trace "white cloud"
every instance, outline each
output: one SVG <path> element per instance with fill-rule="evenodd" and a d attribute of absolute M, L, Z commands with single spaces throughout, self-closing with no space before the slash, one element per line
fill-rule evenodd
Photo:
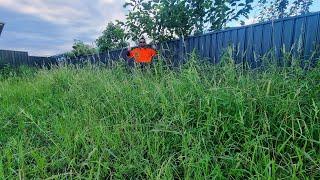
<path fill-rule="evenodd" d="M 70 6 L 70 4 L 57 1 L 52 1 L 30 0 L 27 1 L 23 0 L 18 0 L 12 1 L 4 0 L 0 0 L 0 6 L 17 12 L 31 15 L 35 16 L 52 23 L 61 24 L 65 25 L 73 22 L 73 21 L 86 16 L 85 12 L 80 10 L 75 7 Z"/>
<path fill-rule="evenodd" d="M 57 39 L 54 37 L 46 36 L 42 34 L 34 33 L 23 32 L 13 31 L 8 31 L 3 35 L 8 36 L 15 37 L 17 39 L 26 40 L 24 41 L 32 40 L 36 40 L 49 41 Z"/>
<path fill-rule="evenodd" d="M 114 3 L 114 0 L 100 0 L 100 3 L 103 4 L 110 4 Z"/>
<path fill-rule="evenodd" d="M 258 19 L 255 17 L 249 17 L 248 19 L 244 19 L 244 25 L 249 25 L 253 24 L 258 23 Z M 234 26 L 242 26 L 240 22 L 241 21 L 236 21 L 231 24 L 229 25 Z"/>
<path fill-rule="evenodd" d="M 244 21 L 246 26 L 247 25 L 258 23 L 258 19 L 253 17 L 252 17 L 248 19 L 245 19 Z"/>
<path fill-rule="evenodd" d="M 80 0 L 0 0 L 0 8 L 5 8 L 15 12 L 20 13 L 39 18 L 46 22 L 53 24 L 59 27 L 63 32 L 61 37 L 55 37 L 60 39 L 64 39 L 65 44 L 72 44 L 73 39 L 85 39 L 87 43 L 93 42 L 100 34 L 106 26 L 107 22 L 117 20 L 115 19 L 122 20 L 125 18 L 125 11 L 122 6 L 126 0 L 98 0 L 94 1 L 86 0 L 78 1 Z M 42 40 L 47 39 L 49 43 L 51 37 L 46 37 L 43 35 L 39 35 L 37 39 Z M 29 34 L 24 34 L 28 37 L 37 36 L 33 33 Z M 20 33 L 21 36 L 24 32 L 11 32 L 11 36 L 14 36 L 14 33 Z M 61 49 L 56 49 L 57 52 L 61 52 Z M 63 45 L 63 51 L 67 50 Z M 52 52 L 52 50 L 48 50 L 45 52 Z M 46 30 L 50 32 L 50 29 Z"/>

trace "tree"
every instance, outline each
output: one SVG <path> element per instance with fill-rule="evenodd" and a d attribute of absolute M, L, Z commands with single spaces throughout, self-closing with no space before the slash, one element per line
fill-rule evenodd
<path fill-rule="evenodd" d="M 209 30 L 216 30 L 224 28 L 228 22 L 235 20 L 239 20 L 240 17 L 248 17 L 248 14 L 252 8 L 251 4 L 253 0 L 234 0 L 217 0 L 213 2 L 212 0 L 131 0 L 124 5 L 125 8 L 129 8 L 129 13 L 124 24 L 125 28 L 129 30 L 129 35 L 133 40 L 137 40 L 141 35 L 145 35 L 157 42 L 165 41 L 177 37 L 186 36 L 202 33 Z"/>
<path fill-rule="evenodd" d="M 288 17 L 288 16 L 304 14 L 309 12 L 309 8 L 312 4 L 314 0 L 259 0 L 258 4 L 261 10 L 260 11 L 258 16 L 258 20 L 261 22 L 268 21 L 281 18 Z"/>
<path fill-rule="evenodd" d="M 169 39 L 173 35 L 164 28 L 164 20 L 166 20 L 162 17 L 166 15 L 161 12 L 165 7 L 161 7 L 160 0 L 151 1 L 137 0 L 131 0 L 123 5 L 125 8 L 129 8 L 129 13 L 126 18 L 126 22 L 122 25 L 128 30 L 128 34 L 134 42 L 139 39 L 143 35 L 147 37 L 151 38 L 155 41 L 161 41 Z"/>
<path fill-rule="evenodd" d="M 309 13 L 310 7 L 313 3 L 313 0 L 295 0 L 293 3 L 293 5 L 290 9 L 290 14 L 288 15 L 296 15 Z"/>
<path fill-rule="evenodd" d="M 73 48 L 71 52 L 66 53 L 67 56 L 71 58 L 80 56 L 85 55 L 92 54 L 97 52 L 96 48 L 93 47 L 79 40 L 74 40 L 74 43 L 72 47 Z"/>
<path fill-rule="evenodd" d="M 127 36 L 124 29 L 121 26 L 121 22 L 117 21 L 116 24 L 112 23 L 113 22 L 108 23 L 106 28 L 102 33 L 102 34 L 96 41 L 97 46 L 100 52 L 103 52 L 108 51 L 114 49 L 122 48 L 127 46 L 126 39 Z"/>
<path fill-rule="evenodd" d="M 215 0 L 211 5 L 209 9 L 208 17 L 210 24 L 210 30 L 217 30 L 225 28 L 229 22 L 234 21 L 238 21 L 242 17 L 248 18 L 249 13 L 252 9 L 252 4 L 253 0 Z"/>

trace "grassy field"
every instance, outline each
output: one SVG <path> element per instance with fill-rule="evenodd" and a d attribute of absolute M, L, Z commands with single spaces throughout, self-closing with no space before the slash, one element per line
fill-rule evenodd
<path fill-rule="evenodd" d="M 33 178 L 48 179 L 206 179 L 252 178 L 256 179 L 293 178 L 301 179 L 308 178 L 320 178 L 320 66 L 306 72 L 297 67 L 276 68 L 270 64 L 266 69 L 244 70 L 242 65 L 233 65 L 228 57 L 224 57 L 223 62 L 216 66 L 208 65 L 195 61 L 193 57 L 182 69 L 173 71 L 158 66 L 149 71 L 143 72 L 136 70 L 129 72 L 121 64 L 111 68 L 99 67 L 90 65 L 80 68 L 65 66 L 48 70 L 43 69 L 35 71 L 25 69 L 18 73 L 2 73 L 0 84 L 0 179 L 29 179 Z"/>

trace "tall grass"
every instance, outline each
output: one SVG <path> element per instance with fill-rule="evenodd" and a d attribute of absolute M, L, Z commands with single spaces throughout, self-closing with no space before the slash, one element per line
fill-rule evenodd
<path fill-rule="evenodd" d="M 178 72 L 163 67 L 160 60 L 153 69 L 141 72 L 138 68 L 129 72 L 121 63 L 112 68 L 107 68 L 91 65 L 81 68 L 70 66 L 64 66 L 46 70 L 42 70 L 22 76 L 11 76 L 0 79 L 0 179 L 28 179 L 33 178 L 52 179 L 201 179 L 252 178 L 256 179 L 293 178 L 320 178 L 320 125 L 319 121 L 320 93 L 320 70 L 319 66 L 305 73 L 299 66 L 278 68 L 274 66 L 255 70 L 246 70 L 242 64 L 233 64 L 231 56 L 227 53 L 219 64 L 214 66 L 200 61 L 194 55 Z"/>

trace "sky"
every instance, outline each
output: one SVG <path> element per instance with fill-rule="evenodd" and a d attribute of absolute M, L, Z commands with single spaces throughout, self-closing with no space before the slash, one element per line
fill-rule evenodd
<path fill-rule="evenodd" d="M 93 45 L 94 40 L 97 39 L 104 29 L 107 23 L 116 20 L 124 20 L 127 12 L 123 7 L 125 0 L 0 0 L 0 21 L 5 23 L 4 29 L 0 37 L 0 49 L 23 51 L 29 52 L 29 55 L 42 56 L 49 56 L 63 53 L 71 50 L 74 39 L 78 39 Z M 320 0 L 314 0 L 314 3 L 310 11 L 320 11 Z M 254 12 L 246 22 L 248 24 L 254 22 Z M 233 26 L 237 26 L 236 22 Z"/>
<path fill-rule="evenodd" d="M 124 0 L 0 0 L 0 22 L 4 22 L 5 26 L 0 38 L 0 49 L 4 49 L 26 51 L 31 55 L 44 56 L 48 56 L 63 53 L 71 49 L 74 39 L 78 39 L 91 44 L 101 33 L 104 29 L 107 23 L 116 19 L 121 20 L 125 19 L 126 10 L 123 8 Z"/>

